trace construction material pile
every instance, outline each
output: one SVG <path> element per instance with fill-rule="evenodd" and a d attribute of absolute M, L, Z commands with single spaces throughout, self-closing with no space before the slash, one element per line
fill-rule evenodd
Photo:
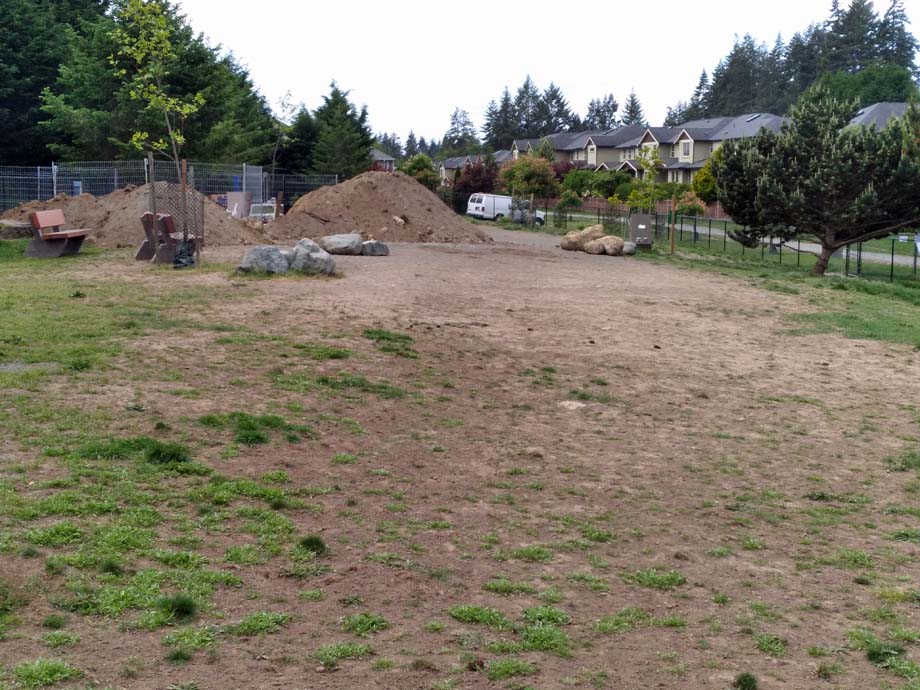
<path fill-rule="evenodd" d="M 136 247 L 144 237 L 141 217 L 148 209 L 147 185 L 138 187 L 130 186 L 101 197 L 85 194 L 74 196 L 60 194 L 47 201 L 32 201 L 5 212 L 1 218 L 16 221 L 28 222 L 32 212 L 52 209 L 62 209 L 69 228 L 90 230 L 89 240 L 97 246 L 109 248 Z M 204 199 L 205 243 L 210 246 L 258 243 L 265 240 L 260 231 L 251 227 L 241 220 L 229 216 L 223 208 L 208 198 L 195 194 L 200 199 Z M 176 186 L 165 182 L 157 182 L 159 196 L 161 186 Z"/>
<path fill-rule="evenodd" d="M 320 188 L 303 197 L 280 219 L 267 228 L 273 239 L 318 238 L 334 234 L 360 233 L 363 238 L 394 242 L 484 243 L 492 241 L 487 235 L 471 223 L 456 214 L 433 193 L 411 177 L 399 172 L 368 172 L 338 185 Z"/>

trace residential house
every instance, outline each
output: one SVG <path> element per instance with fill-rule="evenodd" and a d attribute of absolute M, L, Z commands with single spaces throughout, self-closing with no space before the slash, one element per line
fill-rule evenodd
<path fill-rule="evenodd" d="M 478 154 L 474 155 L 467 155 L 448 158 L 440 162 L 438 166 L 438 170 L 442 186 L 451 186 L 458 173 L 467 165 L 472 165 L 477 162 L 486 160 L 489 154 Z M 512 161 L 512 151 L 508 150 L 500 150 L 491 154 L 493 159 L 500 167 Z"/>
<path fill-rule="evenodd" d="M 865 107 L 860 110 L 850 123 L 852 125 L 856 125 L 871 126 L 877 128 L 883 128 L 893 119 L 902 117 L 906 112 L 908 104 L 903 102 L 880 102 Z"/>
<path fill-rule="evenodd" d="M 587 159 L 585 147 L 588 137 L 605 134 L 605 130 L 587 130 L 579 132 L 563 132 L 551 134 L 542 138 L 532 139 L 521 139 L 513 141 L 511 149 L 512 159 L 516 160 L 522 154 L 533 154 L 539 150 L 544 141 L 549 142 L 553 147 L 556 163 L 570 163 L 576 167 L 586 167 L 590 165 Z"/>
<path fill-rule="evenodd" d="M 613 152 L 606 150 L 614 140 L 615 131 L 608 140 L 601 140 L 606 146 L 602 157 L 595 169 L 623 170 L 642 178 L 643 172 L 638 160 L 640 152 L 652 153 L 656 151 L 662 163 L 655 180 L 689 184 L 697 172 L 724 141 L 753 137 L 763 128 L 776 132 L 780 129 L 784 118 L 768 113 L 752 113 L 733 117 L 711 118 L 687 122 L 675 127 L 655 127 L 645 128 L 641 135 L 628 138 L 612 146 Z"/>
<path fill-rule="evenodd" d="M 396 169 L 396 162 L 395 158 L 376 148 L 371 148 L 370 155 L 371 153 L 372 165 L 374 170 L 391 172 Z"/>

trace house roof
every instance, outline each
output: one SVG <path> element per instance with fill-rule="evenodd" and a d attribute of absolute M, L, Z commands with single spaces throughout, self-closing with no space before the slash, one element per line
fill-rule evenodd
<path fill-rule="evenodd" d="M 644 134 L 646 128 L 641 125 L 636 124 L 619 127 L 614 129 L 608 130 L 603 133 L 590 136 L 591 141 L 599 148 L 611 148 L 619 146 L 627 142 L 636 141 Z"/>
<path fill-rule="evenodd" d="M 376 148 L 371 148 L 370 153 L 373 160 L 382 162 L 389 161 L 395 162 L 395 158 L 380 150 Z"/>
<path fill-rule="evenodd" d="M 870 126 L 876 128 L 884 128 L 892 119 L 901 117 L 905 114 L 907 107 L 907 103 L 901 102 L 882 102 L 873 104 L 861 109 L 851 121 L 850 125 L 857 125 Z"/>
<path fill-rule="evenodd" d="M 512 158 L 512 152 L 509 150 L 498 150 L 500 151 L 495 151 L 492 155 L 496 163 L 504 163 L 510 161 Z"/>
<path fill-rule="evenodd" d="M 458 169 L 462 167 L 471 160 L 470 157 L 465 155 L 466 156 L 457 156 L 445 159 L 440 165 L 446 169 Z"/>

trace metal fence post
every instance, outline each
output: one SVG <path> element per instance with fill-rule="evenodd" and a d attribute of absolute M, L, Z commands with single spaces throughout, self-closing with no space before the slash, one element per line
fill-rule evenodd
<path fill-rule="evenodd" d="M 708 220 L 708 247 L 711 248 L 712 230 L 712 220 L 711 216 Z"/>
<path fill-rule="evenodd" d="M 723 237 L 723 253 L 727 253 L 727 240 L 728 234 L 727 227 L 728 223 L 727 219 L 723 221 L 724 226 Z"/>
<path fill-rule="evenodd" d="M 917 273 L 918 253 L 917 244 L 916 237 L 913 246 L 913 276 L 916 277 Z"/>
<path fill-rule="evenodd" d="M 847 245 L 845 249 L 845 276 L 850 276 L 850 245 Z"/>
<path fill-rule="evenodd" d="M 797 265 L 796 263 L 797 267 L 800 267 L 801 263 L 801 239 L 799 238 L 798 237 Z"/>
<path fill-rule="evenodd" d="M 57 196 L 57 176 L 58 168 L 56 163 L 52 161 L 51 169 L 52 167 L 52 186 L 53 196 Z"/>
<path fill-rule="evenodd" d="M 247 190 L 247 183 L 246 166 L 244 162 L 242 165 L 242 187 L 241 191 L 245 194 Z"/>
<path fill-rule="evenodd" d="M 890 278 L 890 282 L 894 282 L 895 264 L 895 244 L 896 240 L 892 237 L 891 244 L 891 257 Z"/>

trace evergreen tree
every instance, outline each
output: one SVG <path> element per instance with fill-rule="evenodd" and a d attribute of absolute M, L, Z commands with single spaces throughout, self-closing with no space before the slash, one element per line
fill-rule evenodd
<path fill-rule="evenodd" d="M 619 108 L 619 104 L 612 94 L 608 94 L 600 99 L 596 98 L 591 100 L 588 106 L 587 113 L 583 123 L 584 128 L 591 130 L 606 130 L 614 128 L 619 124 L 617 120 L 616 114 Z"/>
<path fill-rule="evenodd" d="M 826 37 L 824 30 L 818 24 L 813 24 L 801 33 L 796 33 L 790 41 L 787 47 L 784 65 L 785 76 L 788 81 L 790 90 L 789 97 L 795 99 L 812 85 L 820 77 L 820 66 L 823 47 Z"/>
<path fill-rule="evenodd" d="M 405 158 L 408 159 L 419 153 L 419 143 L 416 138 L 414 131 L 410 130 L 405 143 L 404 154 Z"/>
<path fill-rule="evenodd" d="M 368 124 L 368 116 L 366 106 L 359 111 L 348 99 L 348 92 L 340 90 L 336 83 L 332 81 L 330 94 L 324 97 L 324 102 L 314 113 L 319 132 L 313 155 L 313 168 L 316 173 L 336 174 L 343 178 L 349 178 L 368 170 L 371 162 L 370 151 L 373 139 Z"/>
<path fill-rule="evenodd" d="M 680 100 L 674 107 L 668 107 L 666 116 L 664 120 L 663 125 L 667 127 L 675 127 L 689 120 L 687 113 L 689 108 L 688 104 Z"/>
<path fill-rule="evenodd" d="M 32 165 L 50 162 L 52 156 L 47 147 L 53 136 L 39 124 L 45 117 L 41 110 L 41 94 L 44 89 L 53 85 L 59 73 L 59 67 L 69 61 L 72 43 L 80 40 L 87 22 L 91 25 L 103 16 L 107 4 L 90 0 L 41 2 L 30 0 L 4 0 L 0 25 L 0 161 L 4 164 Z"/>
<path fill-rule="evenodd" d="M 740 40 L 736 40 L 730 53 L 714 70 L 710 95 L 710 107 L 713 115 L 726 116 L 738 115 L 756 110 L 757 86 L 760 80 L 766 49 L 763 45 L 758 45 L 750 35 L 746 35 Z"/>
<path fill-rule="evenodd" d="M 538 136 L 545 136 L 558 132 L 571 130 L 575 124 L 572 112 L 560 88 L 551 82 L 543 93 L 537 108 Z"/>
<path fill-rule="evenodd" d="M 286 143 L 278 154 L 278 166 L 291 171 L 304 173 L 312 169 L 313 159 L 313 151 L 315 147 L 318 135 L 317 125 L 308 109 L 302 107 L 295 116 L 291 124 Z"/>
<path fill-rule="evenodd" d="M 418 141 L 418 153 L 427 155 L 433 158 L 429 145 L 424 136 L 421 136 Z"/>
<path fill-rule="evenodd" d="M 701 74 L 697 85 L 685 110 L 684 116 L 686 121 L 703 119 L 709 116 L 710 84 L 709 76 L 705 68 Z"/>
<path fill-rule="evenodd" d="M 641 104 L 634 91 L 630 93 L 625 105 L 622 121 L 622 125 L 629 125 L 634 124 L 647 125 Z"/>
<path fill-rule="evenodd" d="M 754 109 L 759 112 L 784 112 L 789 105 L 788 94 L 789 86 L 785 66 L 785 55 L 786 49 L 781 36 L 778 35 L 771 51 L 762 54 L 762 59 L 758 81 L 756 85 L 756 97 Z"/>
<path fill-rule="evenodd" d="M 878 43 L 879 21 L 870 0 L 852 0 L 849 8 L 843 12 L 838 7 L 832 8 L 832 14 L 827 25 L 827 36 L 823 58 L 823 69 L 830 72 L 845 71 L 855 73 L 869 65 L 879 57 Z"/>
<path fill-rule="evenodd" d="M 539 106 L 541 101 L 541 94 L 529 75 L 516 93 L 513 103 L 513 112 L 517 131 L 516 138 L 536 138 L 540 136 Z"/>
<path fill-rule="evenodd" d="M 822 246 L 813 272 L 823 274 L 834 251 L 851 244 L 887 236 L 920 223 L 920 109 L 912 103 L 904 117 L 895 120 L 883 128 L 847 126 L 857 110 L 856 103 L 837 100 L 819 85 L 807 91 L 791 109 L 789 118 L 778 135 L 764 130 L 755 137 L 724 144 L 712 164 L 721 202 L 736 221 L 747 226 L 746 237 L 755 241 L 766 235 L 788 236 L 792 231 L 812 237 Z"/>
<path fill-rule="evenodd" d="M 881 62 L 906 69 L 917 75 L 915 62 L 916 55 L 920 47 L 917 40 L 907 27 L 909 22 L 901 0 L 892 0 L 890 4 L 878 26 L 878 57 Z"/>
<path fill-rule="evenodd" d="M 891 64 L 873 64 L 858 73 L 841 72 L 823 75 L 819 82 L 834 97 L 843 101 L 856 101 L 861 107 L 880 102 L 903 102 L 917 99 L 920 95 L 911 73 L 908 69 Z"/>
<path fill-rule="evenodd" d="M 445 157 L 473 153 L 479 150 L 480 144 L 476 134 L 476 130 L 466 110 L 456 108 L 451 116 L 449 128 L 442 139 L 441 146 L 445 152 Z"/>
<path fill-rule="evenodd" d="M 399 136 L 395 133 L 389 134 L 385 133 L 376 136 L 375 147 L 398 160 L 403 157 L 403 147 Z"/>
<path fill-rule="evenodd" d="M 509 149 L 514 139 L 519 137 L 519 129 L 516 122 L 515 111 L 511 95 L 507 87 L 503 91 L 500 101 L 496 104 L 494 100 L 490 103 L 485 115 L 485 123 L 483 127 L 484 142 L 494 150 Z"/>

